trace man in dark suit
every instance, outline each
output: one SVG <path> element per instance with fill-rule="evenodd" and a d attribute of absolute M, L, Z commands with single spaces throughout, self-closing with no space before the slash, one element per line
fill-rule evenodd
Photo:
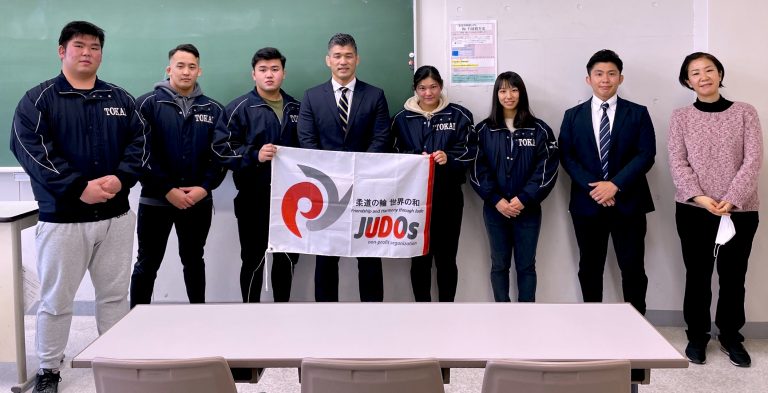
<path fill-rule="evenodd" d="M 356 79 L 355 73 L 359 60 L 356 43 L 351 35 L 341 33 L 332 36 L 328 44 L 328 54 L 325 61 L 332 74 L 331 80 L 306 91 L 301 106 L 298 127 L 300 147 L 325 150 L 365 152 L 385 152 L 389 138 L 389 112 L 383 90 Z M 318 255 L 316 259 L 315 276 L 315 301 L 338 302 L 338 267 L 339 257 Z M 360 301 L 383 301 L 383 284 L 381 258 L 358 258 Z"/>
<path fill-rule="evenodd" d="M 559 140 L 562 165 L 571 178 L 570 210 L 580 254 L 578 274 L 584 302 L 602 302 L 603 275 L 609 235 L 613 240 L 617 261 L 621 271 L 624 300 L 629 302 L 643 315 L 646 309 L 645 298 L 647 286 L 647 278 L 644 268 L 644 240 L 646 232 L 646 214 L 654 209 L 646 174 L 653 165 L 656 151 L 654 130 L 647 108 L 618 97 L 617 90 L 623 80 L 621 59 L 612 50 L 600 50 L 588 61 L 586 82 L 593 88 L 593 97 L 585 102 L 567 110 L 562 123 Z"/>

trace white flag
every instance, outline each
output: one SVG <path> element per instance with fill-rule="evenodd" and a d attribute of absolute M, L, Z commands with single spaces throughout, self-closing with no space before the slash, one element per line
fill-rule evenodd
<path fill-rule="evenodd" d="M 307 254 L 338 256 L 403 258 L 427 254 L 428 248 L 434 159 L 425 155 L 344 152 L 279 147 L 272 163 L 272 175 L 269 238 L 269 249 L 273 252 L 293 252 Z"/>

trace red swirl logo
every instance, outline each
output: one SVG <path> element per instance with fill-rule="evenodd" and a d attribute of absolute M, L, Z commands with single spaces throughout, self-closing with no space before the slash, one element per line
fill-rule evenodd
<path fill-rule="evenodd" d="M 308 198 L 311 202 L 311 208 L 306 212 L 301 212 L 302 216 L 310 220 L 316 218 L 322 210 L 323 204 L 323 197 L 319 188 L 310 182 L 302 182 L 292 186 L 287 190 L 282 202 L 281 210 L 283 219 L 288 229 L 295 235 L 300 238 L 302 237 L 297 225 L 296 220 L 298 209 L 299 201 L 304 198 Z"/>
<path fill-rule="evenodd" d="M 343 197 L 339 198 L 337 186 L 330 177 L 318 169 L 303 165 L 297 165 L 305 175 L 318 181 L 325 189 L 328 206 L 323 213 L 324 204 L 326 205 L 322 191 L 312 182 L 302 182 L 292 185 L 286 192 L 283 198 L 281 208 L 282 218 L 289 231 L 298 237 L 303 238 L 296 219 L 298 213 L 308 220 L 306 227 L 310 231 L 318 231 L 326 228 L 335 222 L 342 215 L 350 201 L 352 193 L 352 186 Z M 299 211 L 299 205 L 300 199 L 309 199 L 311 205 L 309 211 Z"/>

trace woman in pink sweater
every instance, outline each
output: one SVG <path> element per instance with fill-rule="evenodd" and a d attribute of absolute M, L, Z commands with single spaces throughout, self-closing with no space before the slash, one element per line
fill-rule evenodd
<path fill-rule="evenodd" d="M 685 87 L 694 90 L 698 98 L 694 104 L 675 110 L 671 116 L 668 145 L 671 174 L 676 188 L 676 220 L 686 272 L 686 283 L 683 311 L 687 327 L 688 345 L 685 352 L 691 363 L 702 364 L 706 363 L 706 347 L 710 337 L 711 278 L 715 264 L 719 275 L 719 295 L 715 320 L 722 350 L 735 366 L 750 367 L 751 359 L 742 343 L 744 338 L 739 332 L 745 322 L 744 302 L 745 294 L 745 277 L 753 239 L 758 226 L 758 176 L 762 155 L 762 131 L 756 110 L 749 104 L 729 101 L 720 95 L 724 73 L 723 65 L 712 54 L 697 52 L 686 57 L 680 69 L 679 82 Z M 736 236 L 717 249 L 715 241 L 722 216 L 730 216 L 735 227 Z"/>

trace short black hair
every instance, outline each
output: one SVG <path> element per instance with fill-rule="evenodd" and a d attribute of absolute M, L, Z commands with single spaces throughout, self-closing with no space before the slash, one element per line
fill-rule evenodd
<path fill-rule="evenodd" d="M 606 62 L 615 64 L 621 74 L 623 70 L 623 63 L 618 54 L 611 50 L 607 49 L 603 49 L 593 54 L 589 60 L 586 66 L 588 74 L 590 74 L 593 68 L 596 63 L 601 63 Z"/>
<path fill-rule="evenodd" d="M 174 48 L 169 51 L 168 56 L 169 60 L 176 52 L 180 51 L 187 52 L 194 55 L 196 57 L 195 58 L 199 59 L 200 57 L 198 49 L 193 45 L 191 44 L 180 44 Z"/>
<path fill-rule="evenodd" d="M 355 40 L 351 35 L 344 33 L 338 33 L 333 35 L 330 39 L 328 43 L 328 48 L 329 52 L 333 46 L 352 46 L 356 55 L 358 51 L 357 46 Z"/>
<path fill-rule="evenodd" d="M 504 108 L 499 102 L 498 93 L 502 88 L 508 88 L 513 87 L 518 89 L 519 97 L 515 117 L 513 121 L 513 127 L 519 128 L 533 127 L 537 119 L 530 110 L 528 94 L 526 87 L 520 75 L 512 71 L 508 71 L 500 74 L 495 81 L 492 99 L 491 112 L 486 121 L 493 127 L 505 127 Z"/>
<path fill-rule="evenodd" d="M 104 30 L 89 22 L 85 21 L 72 21 L 65 25 L 62 30 L 58 42 L 59 46 L 66 47 L 67 44 L 73 37 L 81 35 L 90 35 L 98 38 L 101 47 L 103 48 L 105 39 Z"/>
<path fill-rule="evenodd" d="M 435 80 L 439 85 L 442 90 L 443 86 L 443 80 L 440 75 L 438 70 L 433 66 L 429 65 L 425 65 L 418 68 L 415 73 L 413 79 L 413 89 L 416 90 L 418 83 L 427 78 L 431 78 Z"/>
<path fill-rule="evenodd" d="M 695 52 L 687 56 L 686 56 L 681 66 L 679 76 L 679 83 L 683 86 L 693 91 L 693 88 L 687 84 L 688 78 L 688 68 L 691 62 L 698 59 L 703 58 L 710 60 L 714 64 L 718 71 L 720 75 L 720 80 L 719 87 L 724 87 L 723 83 L 724 77 L 724 67 L 720 61 L 713 55 L 705 52 Z"/>
<path fill-rule="evenodd" d="M 283 68 L 285 69 L 286 59 L 281 53 L 278 49 L 271 47 L 265 47 L 256 51 L 252 58 L 251 65 L 251 69 L 255 68 L 256 63 L 261 60 L 269 60 L 280 59 Z"/>

